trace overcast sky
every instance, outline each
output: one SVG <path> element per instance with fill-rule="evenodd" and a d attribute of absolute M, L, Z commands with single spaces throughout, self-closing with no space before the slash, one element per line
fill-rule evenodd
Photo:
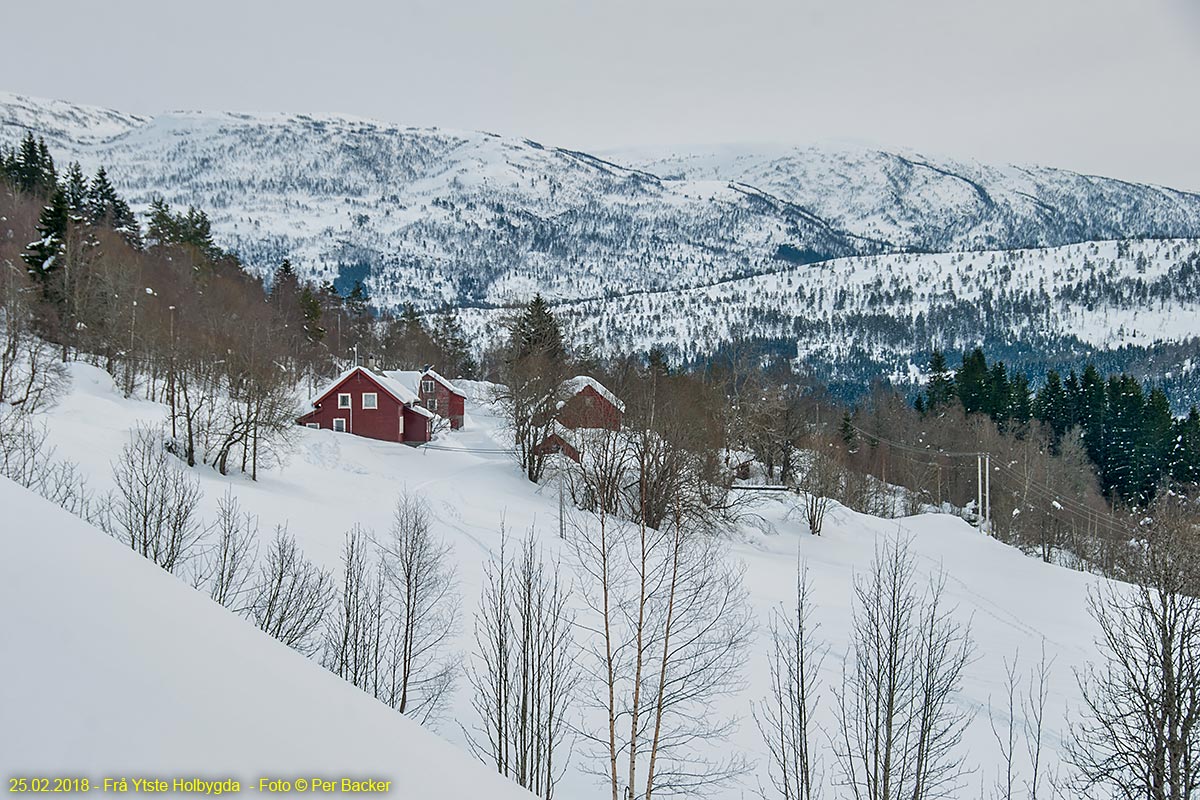
<path fill-rule="evenodd" d="M 588 150 L 633 145 L 751 143 L 804 143 L 848 139 L 1000 162 L 1033 162 L 1200 191 L 1200 0 L 594 0 L 414 0 L 314 2 L 111 0 L 102 3 L 42 1 L 6 5 L 0 16 L 10 32 L 0 50 L 0 89 L 148 113 L 171 109 L 337 111 L 404 124 L 490 130 Z"/>

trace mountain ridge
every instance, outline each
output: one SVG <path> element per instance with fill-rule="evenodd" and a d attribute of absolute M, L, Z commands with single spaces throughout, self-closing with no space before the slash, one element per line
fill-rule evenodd
<path fill-rule="evenodd" d="M 462 304 L 504 305 L 538 290 L 563 302 L 623 290 L 671 290 L 767 272 L 789 262 L 808 263 L 883 252 L 983 250 L 1057 246 L 1096 239 L 1200 237 L 1200 194 L 1040 167 L 996 166 L 853 146 L 732 149 L 725 153 L 622 159 L 617 151 L 594 153 L 489 133 L 397 125 L 341 114 L 292 114 L 280 112 L 172 112 L 148 117 L 0 92 L 0 135 L 13 141 L 27 129 L 48 137 L 60 160 L 79 160 L 91 169 L 103 164 L 137 210 L 159 195 L 174 204 L 195 204 L 209 212 L 218 242 L 240 254 L 251 270 L 268 277 L 282 257 L 290 257 L 303 277 L 315 280 L 365 281 L 378 306 Z"/>

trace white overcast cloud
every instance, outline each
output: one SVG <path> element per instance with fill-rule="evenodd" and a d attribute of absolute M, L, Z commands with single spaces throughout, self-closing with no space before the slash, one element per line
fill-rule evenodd
<path fill-rule="evenodd" d="M 310 2 L 111 0 L 103 3 L 42 1 L 8 5 L 0 15 L 11 35 L 0 50 L 0 89 L 149 113 L 172 109 L 337 111 L 404 124 L 490 130 L 572 147 L 600 149 L 631 145 L 679 145 L 681 149 L 720 143 L 805 143 L 844 138 L 991 161 L 1033 162 L 1200 191 L 1200 0 L 727 0 L 603 0 L 425 0 Z"/>

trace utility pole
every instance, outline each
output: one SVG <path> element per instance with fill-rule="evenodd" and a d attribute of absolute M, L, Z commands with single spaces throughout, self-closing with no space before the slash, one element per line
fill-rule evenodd
<path fill-rule="evenodd" d="M 561 539 L 565 539 L 565 512 L 564 489 L 563 477 L 564 469 L 563 460 L 564 454 L 561 445 L 556 445 L 556 452 L 558 456 L 556 463 L 558 474 L 559 508 L 559 530 Z"/>
<path fill-rule="evenodd" d="M 985 455 L 985 469 L 984 492 L 985 502 L 984 502 L 986 529 L 990 536 L 992 532 L 990 509 L 990 452 Z"/>
<path fill-rule="evenodd" d="M 983 532 L 983 455 L 977 452 L 977 505 L 976 509 L 977 515 L 977 525 L 980 531 Z"/>

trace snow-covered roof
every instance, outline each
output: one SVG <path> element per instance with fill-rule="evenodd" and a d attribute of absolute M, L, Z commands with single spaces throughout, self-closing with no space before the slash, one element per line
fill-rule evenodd
<path fill-rule="evenodd" d="M 573 397 L 585 388 L 590 387 L 603 397 L 621 412 L 625 412 L 625 404 L 597 380 L 589 376 L 576 376 L 563 383 Z"/>
<path fill-rule="evenodd" d="M 419 383 L 426 375 L 439 382 L 452 393 L 465 397 L 464 392 L 459 389 L 450 381 L 431 368 L 423 371 L 415 370 L 394 370 L 384 371 L 384 375 L 399 381 L 415 390 L 419 390 Z"/>
<path fill-rule="evenodd" d="M 455 385 L 431 368 L 426 370 L 426 374 L 439 382 L 452 393 L 460 395 L 464 393 L 454 386 Z"/>
<path fill-rule="evenodd" d="M 366 367 L 358 366 L 345 371 L 319 391 L 309 403 L 314 406 L 322 399 L 332 392 L 354 373 L 360 371 L 386 391 L 395 399 L 403 405 L 417 402 L 419 398 L 416 393 L 409 389 L 401 381 L 375 373 Z"/>
<path fill-rule="evenodd" d="M 434 413 L 418 403 L 414 402 L 408 407 L 412 410 L 428 418 L 435 418 L 438 416 Z"/>

